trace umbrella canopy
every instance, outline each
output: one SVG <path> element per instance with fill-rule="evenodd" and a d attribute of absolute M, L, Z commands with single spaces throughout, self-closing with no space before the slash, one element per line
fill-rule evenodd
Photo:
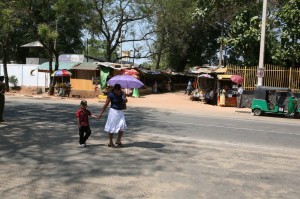
<path fill-rule="evenodd" d="M 62 70 L 58 70 L 54 72 L 51 76 L 54 77 L 67 77 L 72 76 L 72 73 L 67 70 L 63 69 Z"/>
<path fill-rule="evenodd" d="M 231 81 L 238 84 L 242 84 L 243 82 L 243 77 L 242 77 L 238 75 L 232 75 L 231 77 Z"/>
<path fill-rule="evenodd" d="M 211 75 L 207 74 L 202 74 L 197 77 L 208 78 L 213 78 Z"/>
<path fill-rule="evenodd" d="M 120 84 L 122 88 L 139 88 L 143 86 L 144 84 L 139 80 L 129 75 L 119 75 L 112 77 L 107 83 L 110 85 L 114 86 L 116 84 Z"/>

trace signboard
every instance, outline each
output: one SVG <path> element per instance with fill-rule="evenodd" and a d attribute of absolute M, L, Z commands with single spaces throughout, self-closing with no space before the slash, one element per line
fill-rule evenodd
<path fill-rule="evenodd" d="M 84 55 L 80 54 L 63 54 L 59 56 L 59 62 L 84 62 Z"/>
<path fill-rule="evenodd" d="M 260 78 L 264 77 L 264 69 L 260 68 L 258 68 L 257 73 L 257 75 L 256 76 Z"/>

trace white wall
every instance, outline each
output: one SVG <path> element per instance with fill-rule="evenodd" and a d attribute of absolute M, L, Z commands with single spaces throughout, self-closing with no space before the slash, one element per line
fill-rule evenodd
<path fill-rule="evenodd" d="M 39 72 L 37 77 L 37 70 L 38 65 L 28 64 L 8 64 L 7 67 L 8 72 L 8 76 L 10 76 L 14 75 L 17 77 L 18 81 L 18 86 L 30 86 L 49 87 L 49 80 L 50 82 L 49 76 L 50 78 L 49 73 Z M 0 76 L 5 74 L 4 73 L 3 68 L 3 64 L 0 64 Z"/>

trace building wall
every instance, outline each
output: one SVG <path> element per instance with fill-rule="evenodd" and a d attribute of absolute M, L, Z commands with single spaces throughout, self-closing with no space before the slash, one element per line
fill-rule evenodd
<path fill-rule="evenodd" d="M 92 80 L 80 79 L 71 79 L 71 83 L 70 81 L 72 87 L 71 90 L 80 90 L 91 91 L 95 91 L 95 85 L 93 85 Z"/>
<path fill-rule="evenodd" d="M 38 65 L 32 64 L 8 64 L 7 67 L 8 72 L 8 76 L 10 76 L 15 75 L 18 80 L 18 86 L 23 86 L 34 87 L 38 86 L 40 87 L 44 87 L 48 88 L 49 87 L 50 77 L 49 73 L 39 72 L 36 71 Z M 3 64 L 0 64 L 0 75 L 4 75 Z"/>

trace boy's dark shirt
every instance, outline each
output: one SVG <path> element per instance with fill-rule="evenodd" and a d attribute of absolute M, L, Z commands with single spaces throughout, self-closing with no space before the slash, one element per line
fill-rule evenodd
<path fill-rule="evenodd" d="M 88 116 L 91 116 L 91 112 L 89 110 L 85 109 L 85 110 L 81 108 L 79 108 L 76 113 L 76 118 L 79 118 L 80 126 L 89 126 Z"/>

